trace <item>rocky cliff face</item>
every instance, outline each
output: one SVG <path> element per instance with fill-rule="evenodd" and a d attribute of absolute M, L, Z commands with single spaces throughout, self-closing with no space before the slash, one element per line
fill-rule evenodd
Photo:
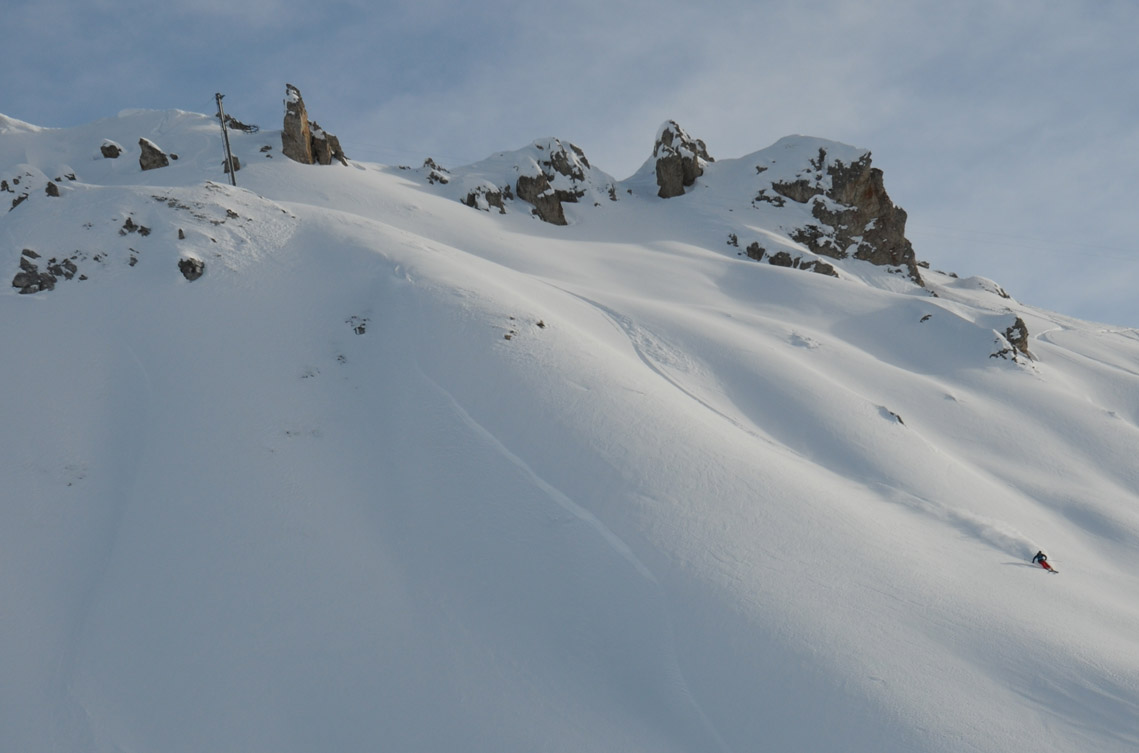
<path fill-rule="evenodd" d="M 337 137 L 325 131 L 314 121 L 310 121 L 301 93 L 294 85 L 286 84 L 285 113 L 282 132 L 282 152 L 292 160 L 305 164 L 314 164 L 329 165 L 334 159 L 346 166 L 347 161 Z"/>
<path fill-rule="evenodd" d="M 914 282 L 922 283 L 912 244 L 904 235 L 907 216 L 904 210 L 894 204 L 885 191 L 882 171 L 871 166 L 871 155 L 866 151 L 855 159 L 832 157 L 825 146 L 820 146 L 815 156 L 790 179 L 775 179 L 770 182 L 770 189 L 774 194 L 808 206 L 816 223 L 810 223 L 794 230 L 790 236 L 816 253 L 839 259 L 851 257 L 877 265 L 903 268 Z M 756 200 L 777 202 L 762 188 Z"/>

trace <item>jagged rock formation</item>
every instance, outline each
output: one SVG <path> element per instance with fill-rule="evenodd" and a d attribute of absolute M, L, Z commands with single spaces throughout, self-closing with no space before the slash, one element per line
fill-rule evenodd
<path fill-rule="evenodd" d="M 659 198 L 669 198 L 682 195 L 685 188 L 690 186 L 703 174 L 706 163 L 715 161 L 708 153 L 704 141 L 690 137 L 675 121 L 670 120 L 663 124 L 659 130 L 654 146 L 653 154 Z"/>
<path fill-rule="evenodd" d="M 1030 351 L 1028 346 L 1029 334 L 1027 326 L 1021 317 L 1016 316 L 1014 322 L 1003 332 L 1003 339 L 1009 345 L 990 356 L 1008 358 L 1015 361 L 1022 355 L 1030 360 L 1035 360 L 1035 356 Z M 998 344 L 1002 343 L 999 338 Z"/>
<path fill-rule="evenodd" d="M 567 225 L 561 201 L 577 201 L 576 195 L 571 193 L 567 196 L 558 194 L 551 185 L 547 175 L 541 173 L 535 176 L 519 176 L 516 189 L 519 198 L 533 205 L 535 214 L 544 221 L 556 225 Z"/>
<path fill-rule="evenodd" d="M 818 221 L 795 229 L 790 237 L 816 253 L 838 259 L 850 257 L 867 261 L 876 265 L 902 268 L 915 283 L 923 284 L 912 245 L 904 234 L 907 216 L 904 210 L 894 204 L 885 191 L 882 171 L 871 166 L 871 152 L 863 152 L 855 160 L 832 157 L 827 147 L 819 146 L 815 157 L 792 177 L 772 180 L 769 186 L 776 196 L 768 195 L 766 187 L 760 190 L 755 200 L 784 207 L 783 198 L 809 206 L 811 214 Z M 756 170 L 762 175 L 766 168 L 760 165 Z"/>
<path fill-rule="evenodd" d="M 139 138 L 139 144 L 141 151 L 139 159 L 140 167 L 144 171 L 160 168 L 169 165 L 169 157 L 159 147 L 152 142 L 144 138 Z"/>
<path fill-rule="evenodd" d="M 1029 334 L 1027 326 L 1021 317 L 1017 316 L 1013 324 L 1005 330 L 1005 335 L 1012 347 L 1030 358 L 1034 358 L 1028 348 Z"/>
<path fill-rule="evenodd" d="M 635 195 L 655 189 L 659 198 L 679 197 L 700 178 L 706 189 L 707 214 L 725 217 L 731 245 L 744 250 L 738 254 L 770 264 L 840 277 L 842 268 L 816 257 L 863 260 L 924 285 L 912 245 L 905 236 L 906 212 L 893 204 L 885 190 L 882 171 L 872 166 L 869 151 L 817 138 L 791 136 L 747 157 L 715 162 L 703 141 L 692 137 L 670 119 L 658 131 L 653 154 L 629 180 L 619 184 L 592 166 L 579 147 L 556 139 L 535 142 L 526 149 L 498 155 L 470 166 L 448 172 L 429 159 L 419 171 L 427 183 L 440 186 L 467 206 L 506 214 L 515 197 L 532 205 L 531 213 L 552 225 L 567 225 L 566 206 L 573 203 L 617 201 L 619 191 Z M 736 224 L 742 216 L 727 214 L 749 206 L 765 216 Z"/>
<path fill-rule="evenodd" d="M 480 163 L 452 172 L 445 171 L 432 161 L 425 164 L 421 171 L 428 182 L 446 185 L 460 202 L 488 212 L 492 206 L 505 214 L 510 203 L 517 198 L 531 205 L 531 214 L 553 225 L 567 225 L 564 205 L 586 201 L 599 205 L 603 199 L 616 201 L 616 182 L 608 175 L 592 167 L 583 150 L 574 144 L 552 138 L 532 143 L 529 147 L 514 152 L 502 153 Z"/>
<path fill-rule="evenodd" d="M 285 113 L 282 134 L 282 152 L 289 158 L 304 164 L 314 164 L 329 165 L 334 159 L 347 166 L 347 161 L 337 137 L 325 131 L 314 121 L 310 121 L 300 91 L 294 85 L 286 84 Z"/>

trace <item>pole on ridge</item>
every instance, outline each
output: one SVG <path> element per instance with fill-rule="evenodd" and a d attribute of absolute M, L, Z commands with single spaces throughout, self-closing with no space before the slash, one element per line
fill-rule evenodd
<path fill-rule="evenodd" d="M 223 94 L 215 93 L 218 109 L 218 115 L 221 125 L 226 156 L 226 168 L 230 178 L 231 184 L 236 187 L 236 181 L 232 153 L 231 153 L 225 117 L 222 105 Z"/>

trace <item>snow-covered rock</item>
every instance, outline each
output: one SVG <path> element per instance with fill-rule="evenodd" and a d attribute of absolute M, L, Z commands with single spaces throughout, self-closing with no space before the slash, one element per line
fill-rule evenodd
<path fill-rule="evenodd" d="M 445 193 L 472 207 L 488 210 L 492 207 L 505 214 L 507 205 L 517 199 L 530 205 L 530 212 L 544 221 L 556 225 L 567 225 L 564 204 L 596 205 L 616 199 L 616 182 L 612 177 L 592 166 L 583 151 L 577 145 L 555 138 L 549 138 L 534 142 L 523 149 L 499 153 L 484 161 L 451 170 L 447 177 Z M 433 163 L 422 170 L 429 181 L 442 183 L 438 166 Z"/>
<path fill-rule="evenodd" d="M 705 165 L 715 160 L 708 154 L 704 141 L 692 137 L 673 120 L 665 122 L 659 129 L 654 144 L 651 160 L 658 187 L 658 197 L 667 198 L 683 195 L 685 188 L 690 186 L 703 174 Z"/>
<path fill-rule="evenodd" d="M 168 155 L 151 140 L 144 138 L 140 138 L 138 142 L 140 149 L 140 153 L 139 160 L 140 168 L 144 171 L 156 169 L 168 166 L 170 162 Z"/>

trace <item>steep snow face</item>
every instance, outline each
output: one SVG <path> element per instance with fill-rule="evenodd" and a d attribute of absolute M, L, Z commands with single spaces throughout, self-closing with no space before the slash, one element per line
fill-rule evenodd
<path fill-rule="evenodd" d="M 479 213 L 418 172 L 376 165 L 302 166 L 263 151 L 280 133 L 232 134 L 240 187 L 222 186 L 220 131 L 205 115 L 135 112 L 73 130 L 29 129 L 0 138 L 0 175 L 38 188 L 0 218 L 0 270 L 16 275 L 26 247 L 47 258 L 90 253 L 88 274 L 36 293 L 0 292 L 8 394 L 0 404 L 0 601 L 0 748 L 16 750 L 249 750 L 882 751 L 1135 750 L 1139 697 L 1139 491 L 1139 334 L 1070 319 L 1008 298 L 995 282 L 926 272 L 925 288 L 866 261 L 834 260 L 840 278 L 755 263 L 724 238 L 747 232 L 808 254 L 779 223 L 806 205 L 752 206 L 750 191 L 782 170 L 779 154 L 710 163 L 691 191 L 667 201 L 620 183 L 617 202 L 569 203 L 568 226 L 556 227 L 517 211 Z M 143 174 L 135 159 L 101 157 L 105 139 L 130 147 L 144 136 L 181 159 Z M 1021 318 L 1036 360 L 1000 358 L 1004 334 Z M 176 268 L 186 255 L 205 261 L 205 275 L 191 283 Z M 1051 576 L 1027 561 L 1041 547 L 1061 573 Z M 59 197 L 36 183 L 61 177 Z"/>

